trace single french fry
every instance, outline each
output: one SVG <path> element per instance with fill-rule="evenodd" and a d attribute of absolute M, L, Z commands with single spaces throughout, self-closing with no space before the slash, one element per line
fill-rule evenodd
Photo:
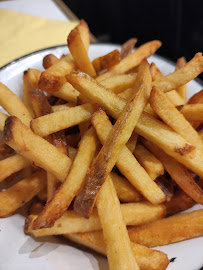
<path fill-rule="evenodd" d="M 183 115 L 188 121 L 203 121 L 203 104 L 187 104 L 183 106 L 180 110 L 180 111 Z"/>
<path fill-rule="evenodd" d="M 28 71 L 24 71 L 23 80 L 23 102 L 28 110 L 30 114 L 34 119 L 35 115 L 32 105 L 32 103 L 30 97 L 31 85 L 29 81 L 28 74 L 27 76 Z"/>
<path fill-rule="evenodd" d="M 62 216 L 69 206 L 75 196 L 81 187 L 96 150 L 98 143 L 97 137 L 93 127 L 92 126 L 85 134 L 80 142 L 78 150 L 75 157 L 69 173 L 67 177 L 59 189 L 58 189 L 53 198 L 49 203 L 47 203 L 43 211 L 34 222 L 33 227 L 34 230 L 53 226 L 53 225 L 58 218 Z"/>
<path fill-rule="evenodd" d="M 128 228 L 129 238 L 130 236 L 131 241 L 150 247 L 161 246 L 193 238 L 199 236 L 203 235 L 203 209 L 199 209 L 201 210 L 194 211 L 187 213 L 169 217 L 146 224 L 141 226 L 133 227 Z"/>
<path fill-rule="evenodd" d="M 127 148 L 133 153 L 135 149 L 137 143 L 138 135 L 137 133 L 133 132 L 130 138 L 126 144 Z"/>
<path fill-rule="evenodd" d="M 69 103 L 62 104 L 60 105 L 56 105 L 52 106 L 53 113 L 54 112 L 58 111 L 62 111 L 62 110 L 70 108 L 75 106 L 77 104 L 73 103 L 69 102 Z"/>
<path fill-rule="evenodd" d="M 0 161 L 0 182 L 7 178 L 9 176 L 16 172 L 17 172 L 29 166 L 30 166 L 30 162 L 25 158 L 17 154 L 7 158 Z"/>
<path fill-rule="evenodd" d="M 108 137 L 94 162 L 93 163 L 90 170 L 86 176 L 85 181 L 83 188 L 79 193 L 76 198 L 74 202 L 74 209 L 84 217 L 88 218 L 93 208 L 96 196 L 100 188 L 111 171 L 117 160 L 119 154 L 123 147 L 128 141 L 139 118 L 143 110 L 146 105 L 147 95 L 150 90 L 151 86 L 151 79 L 148 65 L 147 61 L 143 61 L 140 66 L 138 74 L 139 78 L 135 87 L 135 93 L 131 100 L 128 102 L 117 120 Z"/>
<path fill-rule="evenodd" d="M 123 216 L 121 210 L 119 201 L 113 184 L 110 176 L 108 176 L 105 182 L 99 192 L 96 201 L 97 208 L 100 221 L 102 226 L 104 238 L 105 239 L 107 255 L 109 267 L 110 270 L 135 269 L 140 269 L 136 261 L 131 245 L 126 226 L 124 222 Z M 114 226 L 111 225 L 114 224 Z"/>
<path fill-rule="evenodd" d="M 38 87 L 38 83 L 41 73 L 42 72 L 36 69 L 30 69 L 30 67 L 27 71 L 27 76 L 29 84 L 31 89 L 36 89 Z"/>
<path fill-rule="evenodd" d="M 188 101 L 187 104 L 203 104 L 203 88 L 202 90 L 193 95 Z"/>
<path fill-rule="evenodd" d="M 181 86 L 184 85 L 190 81 L 198 76 L 203 70 L 203 58 L 202 53 L 197 53 L 186 65 L 172 73 L 167 76 L 163 78 L 153 82 L 153 85 L 165 92 L 167 92 L 171 90 L 176 89 Z"/>
<path fill-rule="evenodd" d="M 93 110 L 92 105 L 87 103 L 82 105 L 70 108 L 62 111 L 58 111 L 32 120 L 31 124 L 31 128 L 35 134 L 39 135 L 39 136 L 43 137 L 67 128 L 77 125 L 90 119 L 93 113 Z"/>
<path fill-rule="evenodd" d="M 169 265 L 169 261 L 166 254 L 162 252 L 155 250 L 150 249 L 142 245 L 141 245 L 131 242 L 132 249 L 137 262 L 140 268 L 140 270 L 166 270 L 168 263 Z M 104 255 L 106 255 L 106 245 L 104 240 L 103 233 L 100 231 L 94 231 L 96 232 L 82 233 L 73 234 L 69 234 L 63 235 L 67 238 L 79 244 L 81 244 L 98 252 Z"/>
<path fill-rule="evenodd" d="M 33 215 L 28 217 L 25 223 L 25 234 L 31 233 L 33 236 L 38 237 L 50 235 L 60 235 L 68 233 L 88 232 L 92 231 L 101 230 L 102 228 L 100 220 L 96 208 L 94 208 L 92 213 L 89 219 L 86 219 L 78 215 L 75 211 L 71 210 L 67 210 L 55 223 L 51 228 L 46 228 L 34 230 L 32 228 L 34 222 L 39 215 Z M 140 225 L 148 223 L 161 218 L 165 217 L 166 210 L 164 205 L 159 205 L 155 206 L 148 202 L 137 202 L 135 203 L 124 203 L 120 205 L 125 224 L 131 226 L 136 225 Z"/>
<path fill-rule="evenodd" d="M 68 43 L 68 47 L 72 56 L 73 57 L 75 66 L 80 70 L 88 74 L 93 77 L 97 76 L 94 68 L 89 58 L 86 50 L 83 43 L 79 33 L 78 33 L 77 29 L 73 29 L 70 33 L 67 40 Z"/>
<path fill-rule="evenodd" d="M 121 60 L 118 64 L 114 66 L 109 70 L 98 77 L 97 76 L 97 81 L 101 82 L 101 81 L 114 75 L 123 74 L 125 73 L 134 67 L 138 66 L 141 62 L 143 59 L 147 58 L 151 55 L 154 54 L 161 45 L 161 42 L 157 40 L 153 40 L 155 41 L 148 42 L 142 45 L 138 48 L 131 54 Z"/>
<path fill-rule="evenodd" d="M 30 114 L 25 106 L 22 102 L 10 89 L 0 82 L 0 105 L 11 115 L 18 117 L 25 125 L 29 126 L 32 118 Z"/>
<path fill-rule="evenodd" d="M 194 200 L 189 197 L 184 191 L 180 190 L 178 191 L 177 191 L 169 202 L 165 202 L 164 204 L 166 208 L 166 212 L 167 216 L 176 214 L 177 213 L 181 212 L 190 208 L 194 206 L 195 204 Z"/>
<path fill-rule="evenodd" d="M 116 191 L 119 199 L 123 202 L 137 202 L 141 200 L 142 199 L 142 195 L 124 178 L 113 172 L 110 173 Z"/>
<path fill-rule="evenodd" d="M 127 89 L 117 95 L 123 99 L 128 100 L 129 100 L 133 94 L 134 90 L 133 88 L 129 88 Z"/>
<path fill-rule="evenodd" d="M 87 51 L 88 51 L 90 43 L 90 36 L 88 24 L 82 19 L 81 21 L 80 19 L 80 22 L 78 26 L 76 26 L 76 30 L 77 30 L 81 38 L 83 43 L 86 50 Z"/>
<path fill-rule="evenodd" d="M 134 47 L 138 40 L 136 39 L 138 38 L 132 38 L 128 40 L 122 45 L 120 55 L 121 55 L 121 59 L 122 59 L 128 56 L 132 51 Z"/>
<path fill-rule="evenodd" d="M 164 174 L 164 168 L 161 162 L 150 152 L 143 146 L 143 145 L 139 144 L 135 147 L 134 154 L 139 163 L 141 164 L 152 179 L 153 180 L 154 180 L 159 176 Z"/>
<path fill-rule="evenodd" d="M 1 207 L 0 212 L 0 217 L 6 217 L 13 213 L 14 211 L 30 200 L 42 190 L 46 185 L 46 174 L 44 171 L 40 170 L 31 176 L 20 181 L 11 187 L 4 191 L 0 193 L 0 203 Z"/>
<path fill-rule="evenodd" d="M 43 65 L 44 69 L 47 69 L 58 62 L 59 60 L 56 56 L 52 54 L 50 54 L 46 55 L 43 59 Z"/>
<path fill-rule="evenodd" d="M 96 72 L 99 72 L 103 70 L 108 69 L 116 64 L 118 64 L 120 61 L 120 52 L 116 49 L 107 54 L 97 58 L 92 61 L 92 64 Z"/>
<path fill-rule="evenodd" d="M 4 131 L 4 139 L 7 144 L 29 160 L 39 166 L 55 175 L 60 181 L 64 180 L 69 170 L 71 164 L 71 160 L 67 156 L 62 153 L 55 147 L 39 136 L 36 135 L 16 117 L 12 116 L 6 120 Z"/>
<path fill-rule="evenodd" d="M 181 189 L 195 201 L 203 205 L 203 191 L 197 184 L 193 179 L 189 171 L 183 165 L 179 163 L 173 158 L 169 156 L 164 152 L 157 146 L 145 140 L 143 140 L 143 142 L 154 154 L 162 163 L 165 169 L 169 174 L 174 181 L 179 185 Z"/>
<path fill-rule="evenodd" d="M 130 74 L 126 74 L 116 75 L 109 78 L 105 79 L 100 82 L 103 86 L 115 93 L 120 93 L 129 88 L 133 87 L 133 86 L 135 83 L 137 77 L 137 73 L 132 73 Z"/>
<path fill-rule="evenodd" d="M 202 151 L 203 149 L 203 143 L 198 134 L 192 127 L 190 124 L 184 117 L 175 107 L 166 97 L 162 91 L 155 87 L 153 87 L 151 93 L 150 97 L 149 102 L 151 106 L 156 113 L 163 121 L 175 131 L 188 141 L 190 143 Z"/>
<path fill-rule="evenodd" d="M 187 86 L 185 85 L 183 85 L 178 88 L 176 90 L 183 99 L 185 102 L 186 104 L 187 94 Z M 183 57 L 182 57 L 178 59 L 176 63 L 176 70 L 177 70 L 185 66 L 186 64 L 186 59 Z"/>
<path fill-rule="evenodd" d="M 163 192 L 149 176 L 142 166 L 140 165 L 131 152 L 125 145 L 119 155 L 116 165 L 121 172 L 140 193 L 148 199 L 151 203 L 156 204 L 160 204 L 164 200 L 165 196 Z M 112 125 L 107 116 L 103 111 L 99 111 L 93 115 L 92 122 L 96 130 L 98 136 L 101 143 L 104 144 L 112 128 Z"/>

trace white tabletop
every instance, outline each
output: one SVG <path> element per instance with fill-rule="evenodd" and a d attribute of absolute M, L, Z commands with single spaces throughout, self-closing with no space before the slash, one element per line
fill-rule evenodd
<path fill-rule="evenodd" d="M 4 9 L 8 9 L 27 14 L 44 17 L 46 18 L 60 20 L 65 21 L 69 21 L 68 17 L 64 14 L 62 10 L 58 7 L 54 1 L 50 0 L 14 0 L 12 1 L 0 1 L 0 8 Z"/>

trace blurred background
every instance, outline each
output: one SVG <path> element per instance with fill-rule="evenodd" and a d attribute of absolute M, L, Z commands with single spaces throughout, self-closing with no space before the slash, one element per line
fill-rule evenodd
<path fill-rule="evenodd" d="M 104 0 L 100 1 L 90 0 L 64 0 L 63 2 L 74 12 L 77 17 L 86 19 L 91 31 L 95 35 L 99 42 L 108 42 L 121 44 L 131 37 L 138 37 L 138 42 L 136 46 L 153 39 L 158 39 L 162 41 L 163 45 L 158 51 L 159 54 L 175 61 L 181 56 L 185 56 L 187 60 L 191 59 L 196 52 L 203 52 L 203 17 L 202 13 L 203 9 L 203 0 L 170 0 L 166 1 L 160 0 L 144 0 L 140 1 L 136 0 Z"/>

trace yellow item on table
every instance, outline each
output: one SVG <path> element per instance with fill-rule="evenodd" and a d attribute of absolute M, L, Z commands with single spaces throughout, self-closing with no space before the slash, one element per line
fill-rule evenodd
<path fill-rule="evenodd" d="M 46 18 L 29 15 L 9 10 L 4 9 L 0 9 L 0 67 L 22 56 L 41 49 L 54 46 L 67 44 L 67 37 L 69 32 L 79 23 L 75 21 L 70 22 L 47 19 Z"/>

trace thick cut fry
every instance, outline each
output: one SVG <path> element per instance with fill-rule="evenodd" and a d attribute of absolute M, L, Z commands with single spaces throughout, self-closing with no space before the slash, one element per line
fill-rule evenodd
<path fill-rule="evenodd" d="M 195 211 L 170 217 L 155 221 L 151 223 L 135 227 L 132 227 L 128 229 L 129 234 L 131 241 L 144 245 L 148 247 L 152 247 L 165 245 L 193 238 L 199 236 L 203 235 L 203 209 Z"/>
<path fill-rule="evenodd" d="M 128 269 L 128 270 L 132 269 L 133 270 L 140 269 L 137 263 L 133 252 L 128 234 L 126 227 L 120 207 L 120 203 L 119 201 L 114 187 L 110 176 L 108 176 L 105 182 L 99 192 L 97 198 L 96 202 L 99 218 L 102 225 L 103 233 L 106 245 L 107 255 L 109 267 L 110 270 L 121 270 Z"/>
<path fill-rule="evenodd" d="M 39 136 L 36 135 L 17 118 L 13 116 L 14 117 L 9 117 L 6 121 L 4 131 L 4 139 L 7 144 L 29 160 L 33 162 L 40 167 L 52 173 L 58 179 L 62 181 L 64 180 L 69 170 L 71 164 L 71 160 L 67 156 L 62 153 L 55 147 Z"/>
<path fill-rule="evenodd" d="M 32 228 L 35 230 L 37 229 L 50 227 L 53 226 L 56 220 L 63 215 L 63 214 L 67 209 L 75 196 L 81 187 L 96 150 L 98 144 L 98 140 L 95 132 L 92 126 L 85 134 L 80 142 L 79 147 L 72 165 L 69 173 L 67 177 L 50 202 L 46 204 L 45 208 L 35 221 Z"/>
<path fill-rule="evenodd" d="M 166 212 L 167 216 L 172 215 L 173 215 L 180 212 L 188 209 L 194 206 L 195 204 L 194 200 L 191 199 L 184 191 L 180 190 L 178 191 L 177 191 L 169 202 L 165 202 L 164 204 L 166 208 Z"/>
<path fill-rule="evenodd" d="M 171 156 L 184 165 L 193 171 L 201 177 L 203 177 L 203 156 L 201 151 L 193 147 L 192 145 L 188 144 L 186 140 L 178 134 L 173 131 L 167 126 L 158 120 L 154 118 L 146 113 L 143 113 L 141 116 L 135 129 L 135 131 L 146 139 L 152 142 L 157 145 L 165 152 L 170 156 Z"/>
<path fill-rule="evenodd" d="M 76 26 L 76 30 L 77 30 L 81 38 L 83 43 L 86 50 L 87 51 L 88 51 L 90 42 L 90 37 L 89 28 L 86 22 L 82 19 L 81 21 L 80 19 L 80 22 L 78 26 Z"/>
<path fill-rule="evenodd" d="M 148 200 L 154 204 L 159 204 L 164 201 L 165 197 L 164 193 L 162 191 L 156 184 L 149 176 L 142 166 L 140 165 L 131 152 L 125 145 L 119 155 L 116 165 L 121 172 L 141 194 L 145 196 Z M 109 120 L 106 114 L 102 111 L 95 113 L 92 119 L 92 122 L 96 130 L 98 136 L 101 143 L 104 144 L 112 128 L 111 122 Z"/>
<path fill-rule="evenodd" d="M 44 171 L 40 170 L 31 176 L 20 181 L 7 190 L 0 193 L 0 202 L 1 206 L 0 211 L 0 217 L 6 217 L 13 213 L 14 211 L 30 200 L 36 195 L 43 189 L 45 188 L 46 184 L 46 174 Z"/>
<path fill-rule="evenodd" d="M 188 105 L 184 105 L 180 110 L 180 111 L 183 115 L 188 121 L 203 121 L 203 104 L 186 104 Z"/>
<path fill-rule="evenodd" d="M 120 52 L 116 49 L 105 55 L 97 58 L 92 61 L 92 64 L 96 72 L 99 72 L 105 69 L 108 69 L 116 64 L 118 64 L 120 61 Z"/>
<path fill-rule="evenodd" d="M 121 59 L 122 59 L 128 56 L 132 51 L 134 47 L 138 40 L 136 39 L 138 38 L 132 38 L 128 40 L 122 45 L 121 50 Z"/>
<path fill-rule="evenodd" d="M 7 87 L 4 84 L 0 83 L 0 105 L 11 115 L 18 117 L 25 125 L 29 126 L 32 118 L 30 114 L 25 106 L 19 98 Z"/>
<path fill-rule="evenodd" d="M 75 66 L 80 70 L 88 74 L 93 77 L 97 76 L 94 68 L 89 58 L 86 50 L 83 43 L 79 33 L 78 33 L 77 29 L 73 29 L 70 33 L 67 40 L 68 43 L 68 47 L 72 56 L 73 57 Z"/>
<path fill-rule="evenodd" d="M 166 268 L 169 263 L 169 261 L 166 254 L 162 252 L 150 249 L 142 245 L 141 245 L 131 242 L 132 249 L 137 262 L 140 268 L 140 270 L 165 270 Z M 65 237 L 79 244 L 81 244 L 94 250 L 104 255 L 106 255 L 106 246 L 103 235 L 101 231 L 95 231 L 97 232 L 84 233 L 70 234 L 66 234 Z"/>
<path fill-rule="evenodd" d="M 32 118 L 36 117 L 35 116 L 34 109 L 33 111 L 32 103 L 30 97 L 31 85 L 29 81 L 28 74 L 27 76 L 28 71 L 24 71 L 23 80 L 23 102 L 28 110 Z"/>
<path fill-rule="evenodd" d="M 32 226 L 38 215 L 29 216 L 26 221 L 25 226 L 25 231 L 27 234 L 30 233 L 36 237 L 39 237 L 49 235 L 61 235 L 67 233 L 86 232 L 98 230 L 102 229 L 100 220 L 98 216 L 96 208 L 94 208 L 92 213 L 89 219 L 86 219 L 78 215 L 75 211 L 71 210 L 66 211 L 63 216 L 59 218 L 51 228 L 46 228 L 37 230 L 33 230 Z M 165 206 L 161 205 L 155 206 L 148 202 L 141 202 L 139 203 L 133 203 L 121 204 L 121 211 L 126 225 L 139 225 L 147 223 L 165 217 Z"/>
<path fill-rule="evenodd" d="M 203 177 L 203 167 L 202 169 L 203 158 L 202 154 L 199 150 L 195 149 L 186 155 L 180 155 L 185 150 L 193 150 L 187 143 L 187 141 L 180 136 L 165 125 L 148 114 L 143 112 L 136 126 L 135 131 L 147 139 L 159 145 L 163 150 L 196 173 L 201 177 Z M 84 76 L 77 77 L 77 75 L 67 75 L 67 79 L 74 87 L 93 103 L 97 103 L 107 110 L 107 111 L 112 117 L 117 118 L 124 107 L 126 103 L 126 101 L 118 97 L 116 94 L 109 91 L 97 83 L 92 79 L 86 75 L 82 74 Z"/>
<path fill-rule="evenodd" d="M 126 144 L 127 148 L 133 153 L 135 149 L 137 143 L 138 135 L 137 133 L 133 132 L 129 140 Z"/>
<path fill-rule="evenodd" d="M 131 87 L 134 85 L 137 78 L 137 73 L 131 73 L 133 74 L 128 74 L 116 75 L 112 77 L 105 79 L 103 81 L 99 82 L 105 87 L 113 92 L 118 94 Z"/>
<path fill-rule="evenodd" d="M 52 113 L 32 120 L 31 124 L 31 128 L 35 134 L 39 135 L 39 136 L 43 137 L 48 135 L 59 131 L 79 124 L 80 123 L 87 121 L 90 119 L 93 113 L 93 109 L 91 104 L 86 104 L 74 107 L 65 110 Z"/>
<path fill-rule="evenodd" d="M 147 58 L 151 55 L 155 53 L 159 48 L 161 46 L 161 42 L 157 40 L 153 40 L 155 41 L 148 42 L 142 45 L 138 48 L 131 54 L 126 57 L 120 61 L 120 63 L 114 66 L 108 71 L 104 73 L 98 77 L 97 78 L 97 79 L 100 83 L 101 81 L 114 75 L 123 74 L 125 73 L 134 67 L 135 67 L 140 64 L 143 59 Z"/>
<path fill-rule="evenodd" d="M 153 87 L 151 93 L 150 97 L 149 102 L 151 106 L 157 115 L 169 126 L 175 131 L 188 141 L 190 143 L 195 146 L 202 151 L 203 149 L 203 143 L 197 132 L 194 130 L 190 124 L 184 117 L 174 106 L 166 97 L 162 91 L 155 87 Z"/>
<path fill-rule="evenodd" d="M 30 166 L 30 162 L 25 158 L 19 155 L 14 155 L 12 156 L 0 161 L 0 182 L 7 178 L 9 176 L 16 172 L 17 172 L 29 166 Z"/>
<path fill-rule="evenodd" d="M 36 69 L 28 69 L 27 72 L 27 76 L 29 85 L 31 89 L 36 89 L 38 87 L 38 83 L 41 73 L 42 72 Z"/>
<path fill-rule="evenodd" d="M 131 97 L 134 91 L 134 89 L 133 88 L 129 88 L 124 91 L 118 94 L 118 96 L 122 98 L 122 99 L 129 100 Z"/>
<path fill-rule="evenodd" d="M 139 163 L 142 165 L 152 179 L 153 180 L 154 180 L 159 176 L 164 174 L 164 168 L 161 162 L 150 152 L 142 145 L 140 144 L 138 144 L 135 149 L 134 154 Z"/>
<path fill-rule="evenodd" d="M 176 160 L 169 156 L 164 152 L 157 146 L 145 140 L 143 140 L 144 143 L 154 154 L 162 163 L 165 169 L 169 174 L 174 181 L 179 185 L 181 189 L 195 201 L 203 205 L 203 191 L 197 184 L 193 179 L 190 173 L 187 168 L 186 168 L 181 164 L 176 161 Z"/>
<path fill-rule="evenodd" d="M 124 178 L 120 176 L 115 173 L 111 172 L 113 173 L 110 174 L 115 188 L 119 199 L 123 202 L 136 202 L 141 200 L 142 199 L 142 195 Z"/>
<path fill-rule="evenodd" d="M 203 58 L 202 53 L 197 53 L 185 66 L 163 78 L 159 80 L 153 82 L 153 85 L 165 92 L 167 92 L 171 90 L 176 89 L 181 86 L 184 85 L 190 81 L 198 76 L 203 70 Z"/>
<path fill-rule="evenodd" d="M 79 193 L 76 198 L 74 204 L 74 209 L 83 216 L 88 218 L 93 208 L 96 196 L 100 188 L 104 182 L 106 178 L 111 171 L 117 160 L 119 154 L 123 147 L 128 141 L 139 118 L 143 110 L 146 105 L 146 97 L 148 92 L 151 87 L 150 73 L 148 78 L 149 69 L 148 68 L 148 63 L 144 61 L 140 66 L 138 75 L 139 79 L 135 87 L 135 94 L 132 98 L 126 105 L 116 122 L 102 148 L 94 162 L 90 170 L 86 176 L 85 181 L 83 188 Z"/>
<path fill-rule="evenodd" d="M 52 54 L 50 54 L 46 55 L 43 59 L 43 65 L 44 69 L 47 69 L 58 62 L 59 60 L 56 56 Z"/>
<path fill-rule="evenodd" d="M 187 94 L 187 86 L 185 85 L 183 85 L 179 87 L 178 86 L 177 90 L 176 90 L 183 99 L 185 102 L 186 104 Z M 176 70 L 177 70 L 185 66 L 186 64 L 186 59 L 183 57 L 182 57 L 178 59 L 176 63 Z"/>
<path fill-rule="evenodd" d="M 52 106 L 53 113 L 54 112 L 58 111 L 62 111 L 62 110 L 70 108 L 76 106 L 76 104 L 74 103 L 69 102 L 69 103 L 62 104 L 60 105 L 56 105 Z"/>

